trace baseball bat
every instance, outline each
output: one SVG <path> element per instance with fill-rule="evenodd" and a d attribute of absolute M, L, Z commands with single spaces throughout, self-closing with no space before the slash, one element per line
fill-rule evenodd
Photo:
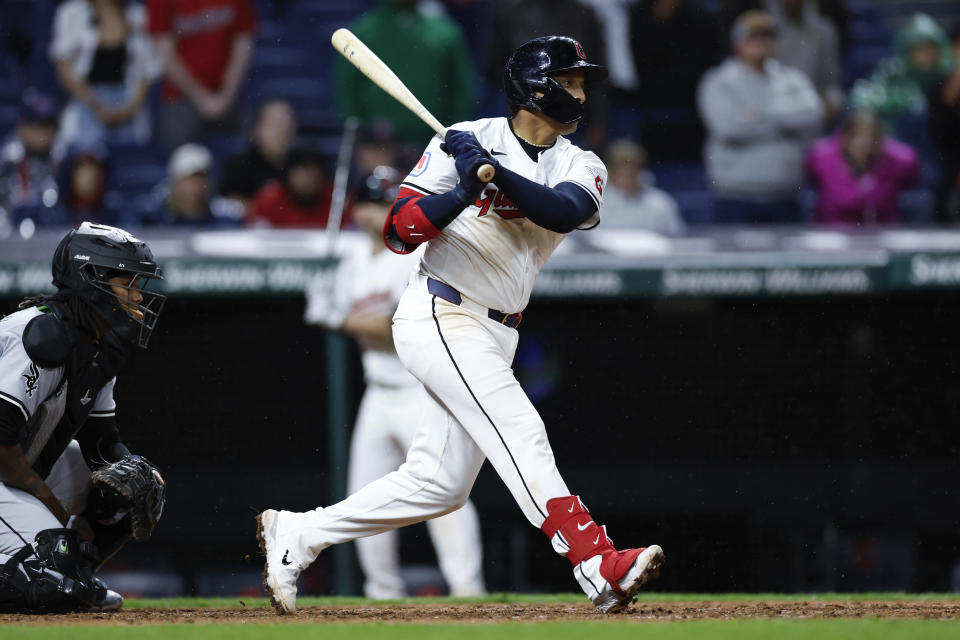
<path fill-rule="evenodd" d="M 422 104 L 386 64 L 348 29 L 340 28 L 333 33 L 331 41 L 335 49 L 375 84 L 415 114 L 437 133 L 444 137 L 446 129 Z M 487 183 L 493 179 L 495 170 L 491 164 L 484 164 L 477 170 L 477 178 Z"/>

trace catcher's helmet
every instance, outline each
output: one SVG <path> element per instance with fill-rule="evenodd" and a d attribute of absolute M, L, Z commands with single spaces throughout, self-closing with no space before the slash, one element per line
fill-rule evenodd
<path fill-rule="evenodd" d="M 164 295 L 144 290 L 145 286 L 153 279 L 162 279 L 161 272 L 148 245 L 120 228 L 84 222 L 62 239 L 55 252 L 52 265 L 53 283 L 60 291 L 68 289 L 101 316 L 121 339 L 145 349 L 166 299 Z M 130 296 L 135 290 L 143 300 L 121 300 L 112 287 L 125 288 Z M 116 276 L 129 277 L 126 284 L 120 285 L 108 281 Z"/>
<path fill-rule="evenodd" d="M 588 62 L 584 50 L 578 41 L 565 36 L 547 36 L 531 40 L 521 45 L 508 59 L 504 72 L 504 86 L 511 111 L 519 107 L 526 107 L 537 110 L 562 123 L 569 124 L 580 120 L 583 115 L 583 106 L 550 76 L 559 72 L 575 69 L 583 69 L 587 84 L 606 79 L 607 73 L 603 67 Z"/>

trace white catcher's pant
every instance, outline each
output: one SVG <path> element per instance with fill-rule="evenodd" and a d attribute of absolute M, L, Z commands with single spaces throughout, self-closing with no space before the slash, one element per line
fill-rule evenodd
<path fill-rule="evenodd" d="M 48 529 L 59 528 L 63 526 L 39 499 L 22 490 L 0 483 L 0 515 L 9 525 L 0 522 L 0 565 L 24 546 L 24 540 L 31 544 L 38 532 Z M 69 446 L 55 463 L 45 481 L 53 493 L 61 502 L 69 515 L 76 515 L 84 510 L 91 485 L 90 479 L 91 471 L 85 462 L 78 443 L 72 440 Z M 11 526 L 16 532 L 11 531 Z"/>
<path fill-rule="evenodd" d="M 418 424 L 403 408 L 418 402 L 423 393 L 421 385 L 393 387 L 393 388 L 372 384 L 367 387 L 361 402 L 351 444 L 347 491 L 355 493 L 370 483 L 400 467 L 414 439 Z M 462 597 L 475 596 L 485 593 L 482 571 L 482 546 L 477 513 L 472 503 L 467 501 L 461 509 L 427 522 L 427 528 L 437 554 L 438 562 L 452 595 Z M 358 559 L 365 576 L 364 592 L 370 598 L 399 598 L 405 595 L 404 584 L 400 574 L 397 532 L 391 530 L 381 534 L 357 539 L 356 544 Z"/>
<path fill-rule="evenodd" d="M 413 275 L 394 317 L 394 340 L 401 360 L 426 389 L 427 395 L 418 408 L 406 403 L 394 409 L 419 425 L 405 463 L 399 469 L 380 478 L 333 506 L 291 516 L 283 537 L 292 545 L 291 554 L 304 567 L 328 546 L 379 533 L 450 513 L 465 503 L 484 459 L 489 459 L 531 524 L 539 528 L 546 518 L 546 503 L 550 498 L 571 495 L 557 469 L 543 422 L 510 369 L 518 341 L 518 332 L 464 306 L 454 305 L 427 293 L 425 276 Z"/>

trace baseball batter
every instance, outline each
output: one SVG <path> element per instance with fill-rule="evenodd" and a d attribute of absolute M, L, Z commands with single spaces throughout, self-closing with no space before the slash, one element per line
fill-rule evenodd
<path fill-rule="evenodd" d="M 361 350 L 366 386 L 351 440 L 347 490 L 351 494 L 401 466 L 413 441 L 419 423 L 397 407 L 410 406 L 423 392 L 421 383 L 409 373 L 397 356 L 392 337 L 391 318 L 420 255 L 399 255 L 388 251 L 381 239 L 381 232 L 399 188 L 400 177 L 393 167 L 378 166 L 362 182 L 354 198 L 353 217 L 370 238 L 338 265 L 332 288 L 322 279 L 308 290 L 305 318 L 308 323 L 344 331 L 356 340 Z M 482 547 L 477 512 L 469 500 L 459 510 L 427 522 L 427 528 L 435 549 L 440 567 L 452 595 L 462 597 L 477 596 L 485 593 L 482 571 Z M 406 594 L 399 568 L 398 536 L 393 530 L 356 540 L 358 559 L 365 577 L 364 590 L 367 597 L 380 599 L 401 598 Z"/>
<path fill-rule="evenodd" d="M 131 454 L 119 437 L 113 393 L 117 373 L 133 345 L 146 347 L 166 298 L 143 288 L 149 282 L 162 276 L 148 246 L 121 229 L 85 222 L 65 236 L 55 251 L 52 268 L 57 294 L 26 299 L 18 311 L 0 320 L 0 610 L 33 613 L 116 610 L 124 599 L 93 576 L 93 571 L 130 539 L 147 540 L 161 515 L 165 500 L 165 486 L 159 472 L 143 458 Z"/>
<path fill-rule="evenodd" d="M 296 582 L 301 571 L 329 546 L 449 513 L 464 504 L 484 459 L 488 458 L 531 524 L 542 530 L 556 551 L 570 559 L 576 580 L 600 612 L 625 609 L 642 585 L 657 575 L 665 555 L 659 546 L 618 550 L 578 496 L 572 495 L 557 469 L 544 424 L 510 369 L 518 341 L 517 329 L 537 274 L 566 233 L 598 225 L 607 170 L 595 154 L 579 149 L 562 136 L 575 131 L 590 84 L 606 75 L 602 69 L 588 62 L 578 41 L 554 35 L 522 44 L 506 63 L 504 80 L 511 116 L 460 123 L 431 141 L 418 164 L 405 180 L 383 231 L 385 243 L 396 252 L 410 252 L 423 242 L 428 245 L 394 315 L 393 335 L 399 357 L 427 391 L 418 410 L 400 408 L 419 424 L 405 464 L 336 504 L 304 513 L 268 510 L 258 516 L 258 538 L 266 557 L 265 584 L 279 614 L 296 611 Z M 493 164 L 496 176 L 486 185 L 475 177 L 482 164 Z"/>

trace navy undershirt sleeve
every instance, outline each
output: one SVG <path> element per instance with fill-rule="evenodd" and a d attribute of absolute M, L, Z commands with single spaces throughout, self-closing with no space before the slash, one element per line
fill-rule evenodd
<path fill-rule="evenodd" d="M 585 223 L 597 210 L 596 203 L 586 190 L 571 182 L 563 182 L 552 188 L 529 180 L 510 170 L 500 166 L 493 181 L 520 210 L 529 219 L 539 226 L 558 233 L 569 233 Z"/>
<path fill-rule="evenodd" d="M 416 202 L 425 216 L 437 230 L 442 230 L 468 206 L 473 203 L 469 196 L 462 190 L 456 188 L 443 194 L 430 195 L 419 198 Z"/>
<path fill-rule="evenodd" d="M 501 166 L 497 171 L 494 182 L 527 217 L 539 226 L 558 233 L 569 233 L 587 221 L 597 210 L 596 203 L 584 189 L 573 183 L 568 182 L 560 183 L 553 189 L 525 178 L 514 172 Z M 445 228 L 461 211 L 472 203 L 470 195 L 457 188 L 449 192 L 417 198 L 416 203 L 433 226 L 439 230 Z"/>

